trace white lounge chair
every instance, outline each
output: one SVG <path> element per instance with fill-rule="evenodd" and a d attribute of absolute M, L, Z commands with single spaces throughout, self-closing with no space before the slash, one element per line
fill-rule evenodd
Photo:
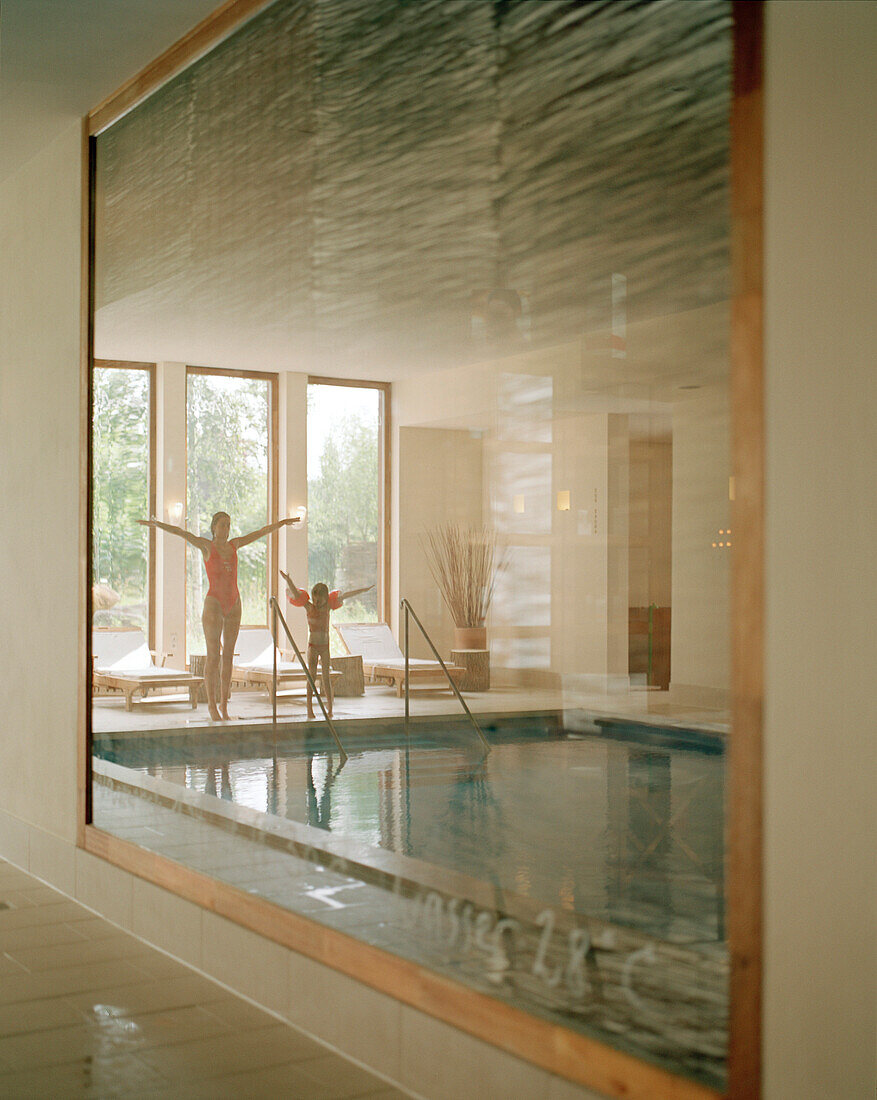
<path fill-rule="evenodd" d="M 203 682 L 202 678 L 183 671 L 155 665 L 153 652 L 149 650 L 143 632 L 139 630 L 107 631 L 95 630 L 92 635 L 93 681 L 94 687 L 118 690 L 124 694 L 126 710 L 132 710 L 135 693 L 140 692 L 139 702 L 170 703 L 184 700 L 186 696 L 159 694 L 147 699 L 149 692 L 161 688 L 185 688 L 193 710 L 197 706 L 199 689 Z"/>
<path fill-rule="evenodd" d="M 271 632 L 266 628 L 241 629 L 238 637 L 232 674 L 233 683 L 249 687 L 265 688 L 271 697 L 274 683 L 274 647 Z M 299 697 L 307 684 L 307 677 L 298 660 L 286 660 L 278 648 L 277 653 L 277 697 Z M 343 674 L 332 670 L 331 675 L 333 683 Z M 319 673 L 316 679 L 317 688 L 321 690 L 321 681 Z M 285 688 L 298 690 L 281 690 Z"/>
<path fill-rule="evenodd" d="M 364 674 L 371 680 L 389 682 L 395 685 L 397 696 L 401 696 L 404 690 L 405 668 L 404 655 L 395 640 L 387 623 L 335 623 L 335 629 L 348 652 L 362 657 Z M 409 658 L 409 682 L 412 687 L 416 686 L 451 690 L 441 664 L 435 660 Z M 466 669 L 445 661 L 445 667 L 456 684 L 466 673 Z"/>

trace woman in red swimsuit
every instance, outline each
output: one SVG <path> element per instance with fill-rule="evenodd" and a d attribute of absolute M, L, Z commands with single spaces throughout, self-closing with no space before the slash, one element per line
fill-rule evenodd
<path fill-rule="evenodd" d="M 319 661 L 322 669 L 322 689 L 327 701 L 327 715 L 333 717 L 333 695 L 330 674 L 329 613 L 341 607 L 346 599 L 369 590 L 373 585 L 340 593 L 336 589 L 330 592 L 326 584 L 318 583 L 313 586 L 311 594 L 297 588 L 288 573 L 281 570 L 281 575 L 285 580 L 290 591 L 289 600 L 293 605 L 305 608 L 309 632 L 307 655 L 311 679 L 315 681 Z M 307 709 L 309 718 L 314 719 L 311 683 L 307 686 Z"/>
<path fill-rule="evenodd" d="M 228 720 L 228 702 L 234 651 L 241 620 L 241 603 L 237 585 L 237 550 L 282 527 L 300 522 L 300 516 L 287 518 L 229 540 L 230 518 L 226 512 L 216 512 L 211 521 L 212 540 L 196 535 L 180 527 L 153 519 L 137 521 L 142 525 L 157 528 L 181 537 L 202 552 L 210 586 L 204 601 L 202 617 L 207 653 L 204 676 L 210 717 L 215 720 Z M 220 700 L 216 700 L 216 679 L 220 670 Z"/>

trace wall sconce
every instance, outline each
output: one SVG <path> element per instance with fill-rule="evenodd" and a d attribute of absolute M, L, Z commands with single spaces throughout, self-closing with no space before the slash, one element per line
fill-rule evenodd
<path fill-rule="evenodd" d="M 731 528 L 719 529 L 718 535 L 720 539 L 712 542 L 712 548 L 731 548 L 731 543 L 730 539 L 731 533 Z"/>
<path fill-rule="evenodd" d="M 168 516 L 170 522 L 177 525 L 181 522 L 183 514 L 183 503 L 179 501 L 168 504 L 167 508 Z"/>
<path fill-rule="evenodd" d="M 562 512 L 566 511 L 570 511 L 571 507 L 570 491 L 566 490 L 557 492 L 557 510 Z"/>
<path fill-rule="evenodd" d="M 515 495 L 513 499 L 513 511 L 517 514 L 523 514 L 525 510 L 524 499 L 524 495 Z"/>
<path fill-rule="evenodd" d="M 300 522 L 299 526 L 301 526 L 305 523 L 308 511 L 306 507 L 302 505 L 290 510 L 290 515 L 299 517 Z"/>

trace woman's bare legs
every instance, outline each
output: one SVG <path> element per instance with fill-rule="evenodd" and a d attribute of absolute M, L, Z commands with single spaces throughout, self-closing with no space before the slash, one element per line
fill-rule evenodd
<path fill-rule="evenodd" d="M 241 620 L 241 604 L 239 599 L 234 608 L 225 616 L 222 633 L 221 669 L 219 710 L 223 720 L 229 720 L 228 709 L 228 702 L 230 694 L 230 685 L 235 648 L 238 636 Z"/>
<path fill-rule="evenodd" d="M 204 675 L 209 713 L 211 718 L 216 721 L 222 720 L 216 697 L 216 683 L 219 671 L 221 644 L 224 617 L 218 599 L 209 595 L 205 598 L 202 616 L 202 622 L 207 652 Z"/>

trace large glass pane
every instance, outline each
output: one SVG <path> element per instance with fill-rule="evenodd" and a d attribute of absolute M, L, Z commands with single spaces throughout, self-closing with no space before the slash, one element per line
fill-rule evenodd
<path fill-rule="evenodd" d="M 93 373 L 93 397 L 94 407 L 92 429 L 93 466 L 92 551 L 92 623 L 95 630 L 137 629 L 149 635 L 148 558 L 148 537 L 146 529 L 137 525 L 137 520 L 149 515 L 149 487 L 150 375 L 148 370 L 96 366 Z"/>
<path fill-rule="evenodd" d="M 211 519 L 217 511 L 226 511 L 232 518 L 231 537 L 264 527 L 269 519 L 270 390 L 266 380 L 189 372 L 187 379 L 187 513 L 189 529 L 210 538 Z M 267 621 L 267 542 L 263 538 L 242 549 L 238 559 L 238 585 L 242 605 L 241 624 L 265 625 Z M 204 644 L 201 618 L 207 581 L 201 552 L 190 546 L 187 550 L 187 652 L 204 653 Z"/>
<path fill-rule="evenodd" d="M 331 613 L 349 652 L 332 652 L 335 733 L 306 714 L 303 675 L 282 636 L 277 684 L 264 608 L 280 574 L 269 575 L 263 542 L 240 553 L 244 619 L 233 672 L 235 723 L 210 725 L 203 705 L 117 711 L 96 731 L 93 792 L 96 823 L 279 906 L 418 964 L 422 983 L 448 980 L 713 1087 L 725 1082 L 728 959 L 724 892 L 725 752 L 729 737 L 729 560 L 735 544 L 729 497 L 729 125 L 732 9 L 729 0 L 593 3 L 570 0 L 294 0 L 278 0 L 97 138 L 96 345 L 100 354 L 157 361 L 160 378 L 158 464 L 165 509 L 186 467 L 187 525 L 205 534 L 214 510 L 231 512 L 234 534 L 266 522 L 269 414 L 276 419 L 280 508 L 307 505 L 307 524 L 278 538 L 279 565 L 299 582 L 348 589 L 376 583 L 385 538 L 392 594 L 415 610 L 427 633 L 375 589 Z M 156 613 L 169 637 L 186 556 L 162 541 Z M 203 565 L 192 552 L 186 577 L 190 646 L 200 642 Z M 190 372 L 185 432 L 183 365 L 277 374 L 278 405 L 271 409 L 264 381 Z M 284 605 L 297 645 L 307 648 L 305 614 Z M 435 658 L 449 666 L 475 722 L 469 722 Z M 391 430 L 385 477 L 378 437 L 388 417 Z M 278 724 L 268 723 L 275 686 Z"/>
<path fill-rule="evenodd" d="M 364 587 L 370 589 L 346 602 L 334 615 L 336 622 L 376 622 L 378 618 L 379 542 L 380 505 L 379 494 L 379 470 L 381 391 L 377 389 L 312 383 L 308 389 L 308 495 L 310 514 L 308 529 L 308 586 L 321 582 L 342 592 Z M 334 631 L 331 637 L 333 649 L 344 652 Z"/>

